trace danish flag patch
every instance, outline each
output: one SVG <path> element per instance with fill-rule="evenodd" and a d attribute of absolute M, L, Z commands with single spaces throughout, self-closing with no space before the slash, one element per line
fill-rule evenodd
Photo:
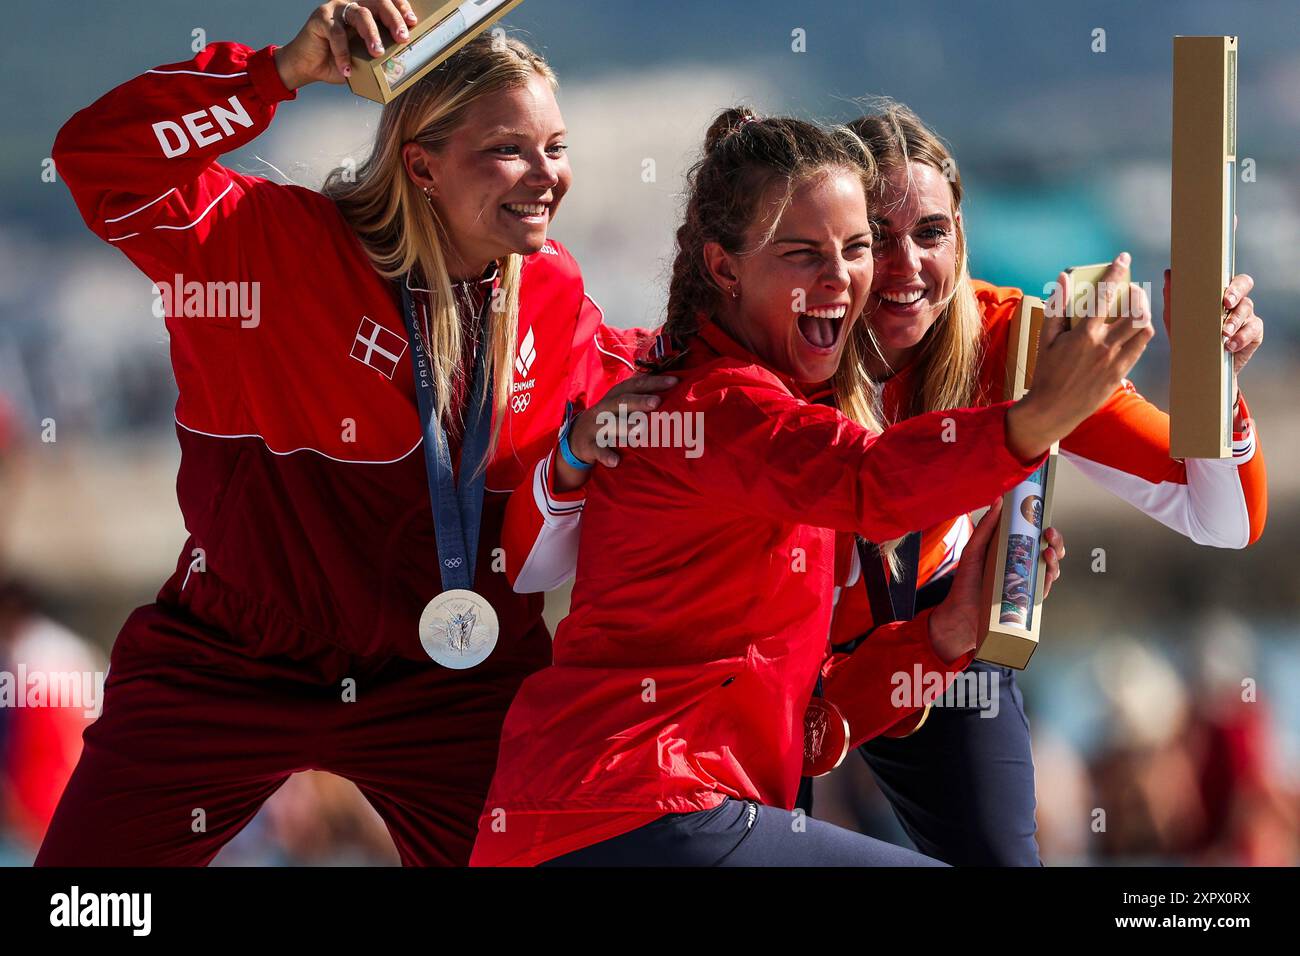
<path fill-rule="evenodd" d="M 363 316 L 350 353 L 352 358 L 380 372 L 391 380 L 396 370 L 398 363 L 404 354 L 408 343 L 396 333 L 383 327 L 369 317 Z"/>

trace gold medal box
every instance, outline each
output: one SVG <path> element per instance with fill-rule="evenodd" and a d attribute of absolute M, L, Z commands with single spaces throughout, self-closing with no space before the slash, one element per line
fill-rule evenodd
<path fill-rule="evenodd" d="M 410 4 L 418 19 L 406 43 L 396 43 L 382 23 L 379 28 L 385 49 L 382 54 L 374 55 L 359 36 L 353 34 L 350 41 L 352 73 L 348 80 L 351 91 L 359 96 L 381 103 L 388 103 L 523 1 L 516 0 L 410 0 Z"/>
<path fill-rule="evenodd" d="M 1173 40 L 1171 248 L 1171 307 L 1176 317 L 1171 324 L 1170 389 L 1170 455 L 1176 458 L 1227 458 L 1232 456 L 1233 359 L 1223 342 L 1223 295 L 1235 269 L 1235 185 L 1237 173 L 1237 38 L 1233 36 L 1179 37 Z M 1022 670 L 1039 644 L 1045 564 L 1039 559 L 1041 531 L 1049 523 L 1057 450 L 1054 445 L 1044 469 L 1005 496 L 999 529 L 987 557 L 985 591 L 989 608 L 986 635 L 977 653 L 978 659 Z M 1042 301 L 1026 295 L 1009 335 L 1005 398 L 1018 400 L 1030 386 L 1044 314 Z M 1071 268 L 1070 325 L 1078 321 L 1080 300 L 1100 301 L 1098 286 L 1106 265 Z M 1118 316 L 1128 316 L 1126 296 L 1123 292 L 1116 304 Z M 1123 276 L 1120 290 L 1126 290 L 1129 276 Z"/>

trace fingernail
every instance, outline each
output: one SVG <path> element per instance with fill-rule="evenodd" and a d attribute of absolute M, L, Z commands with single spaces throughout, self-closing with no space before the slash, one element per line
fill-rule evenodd
<path fill-rule="evenodd" d="M 408 38 L 408 32 L 403 28 L 399 28 L 397 35 L 397 39 L 404 41 Z"/>
<path fill-rule="evenodd" d="M 408 12 L 406 15 L 407 20 L 413 24 L 417 22 L 417 15 L 413 12 Z"/>
<path fill-rule="evenodd" d="M 1236 327 L 1234 323 L 1230 322 L 1225 326 L 1225 334 L 1230 335 L 1235 331 Z"/>
<path fill-rule="evenodd" d="M 1127 252 L 1123 252 L 1116 258 L 1120 265 L 1128 265 L 1131 260 L 1130 254 Z"/>
<path fill-rule="evenodd" d="M 376 54 L 382 54 L 384 50 L 383 44 L 377 41 L 372 44 L 372 48 Z"/>
<path fill-rule="evenodd" d="M 656 396 L 651 396 L 648 402 L 649 407 L 653 408 L 657 407 L 660 403 L 660 398 Z"/>
<path fill-rule="evenodd" d="M 665 380 L 670 385 L 674 385 L 678 383 L 679 379 L 674 376 L 667 376 Z"/>
<path fill-rule="evenodd" d="M 350 77 L 351 71 L 350 66 L 345 66 L 342 72 L 345 77 Z"/>

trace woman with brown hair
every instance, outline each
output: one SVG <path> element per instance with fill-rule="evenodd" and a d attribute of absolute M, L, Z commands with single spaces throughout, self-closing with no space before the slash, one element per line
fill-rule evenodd
<path fill-rule="evenodd" d="M 680 380 L 655 414 L 675 421 L 698 420 L 704 436 L 698 450 L 651 443 L 625 447 L 618 472 L 598 472 L 588 484 L 571 612 L 557 630 L 553 665 L 525 680 L 504 724 L 499 761 L 471 860 L 475 864 L 926 864 L 925 858 L 791 812 L 803 755 L 803 717 L 825 655 L 837 530 L 884 540 L 984 505 L 1035 469 L 1052 442 L 1089 414 L 1142 353 L 1150 329 L 1092 322 L 1072 332 L 1049 328 L 1034 393 L 1020 403 L 928 413 L 879 433 L 853 330 L 871 286 L 870 159 L 853 133 L 731 108 L 715 119 L 688 180 L 686 214 L 678 238 L 664 336 L 672 352 L 665 364 Z M 966 666 L 974 648 L 978 622 L 968 608 L 981 583 L 972 567 L 946 604 L 898 628 L 855 668 L 853 693 L 873 715 L 853 728 L 861 741 L 902 718 L 889 699 L 890 673 L 917 665 L 941 673 Z M 806 390 L 833 379 L 840 410 L 806 401 Z"/>

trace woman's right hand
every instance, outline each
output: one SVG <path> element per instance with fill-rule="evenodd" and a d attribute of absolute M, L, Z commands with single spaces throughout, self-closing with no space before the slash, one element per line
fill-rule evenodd
<path fill-rule="evenodd" d="M 1129 253 L 1121 253 L 1111 264 L 1100 282 L 1096 311 L 1070 330 L 1064 306 L 1070 295 L 1068 276 L 1062 272 L 1046 309 L 1032 385 L 1028 394 L 1011 408 L 1007 417 L 1007 437 L 1009 450 L 1023 459 L 1037 458 L 1089 417 L 1120 385 L 1154 334 L 1148 297 L 1139 284 L 1128 284 L 1128 314 L 1119 320 L 1107 321 L 1121 288 L 1119 281 L 1129 266 Z"/>
<path fill-rule="evenodd" d="M 351 73 L 347 31 L 357 32 L 365 41 L 373 54 L 380 55 L 383 50 L 378 24 L 383 23 L 395 39 L 403 43 L 408 37 L 408 28 L 419 20 L 407 0 L 330 0 L 315 9 L 295 38 L 275 53 L 276 65 L 286 88 L 295 90 L 312 82 L 343 83 Z"/>
<path fill-rule="evenodd" d="M 615 469 L 621 459 L 616 449 L 627 442 L 627 416 L 634 412 L 649 413 L 659 406 L 661 399 L 658 393 L 677 385 L 678 377 L 670 375 L 643 374 L 635 375 L 610 388 L 598 403 L 582 412 L 575 420 L 569 434 L 570 450 L 582 461 Z M 572 467 L 558 453 L 555 457 L 557 490 L 562 492 L 575 490 L 585 484 L 590 475 L 590 469 L 582 470 Z M 624 409 L 624 415 L 619 415 L 620 408 Z"/>

